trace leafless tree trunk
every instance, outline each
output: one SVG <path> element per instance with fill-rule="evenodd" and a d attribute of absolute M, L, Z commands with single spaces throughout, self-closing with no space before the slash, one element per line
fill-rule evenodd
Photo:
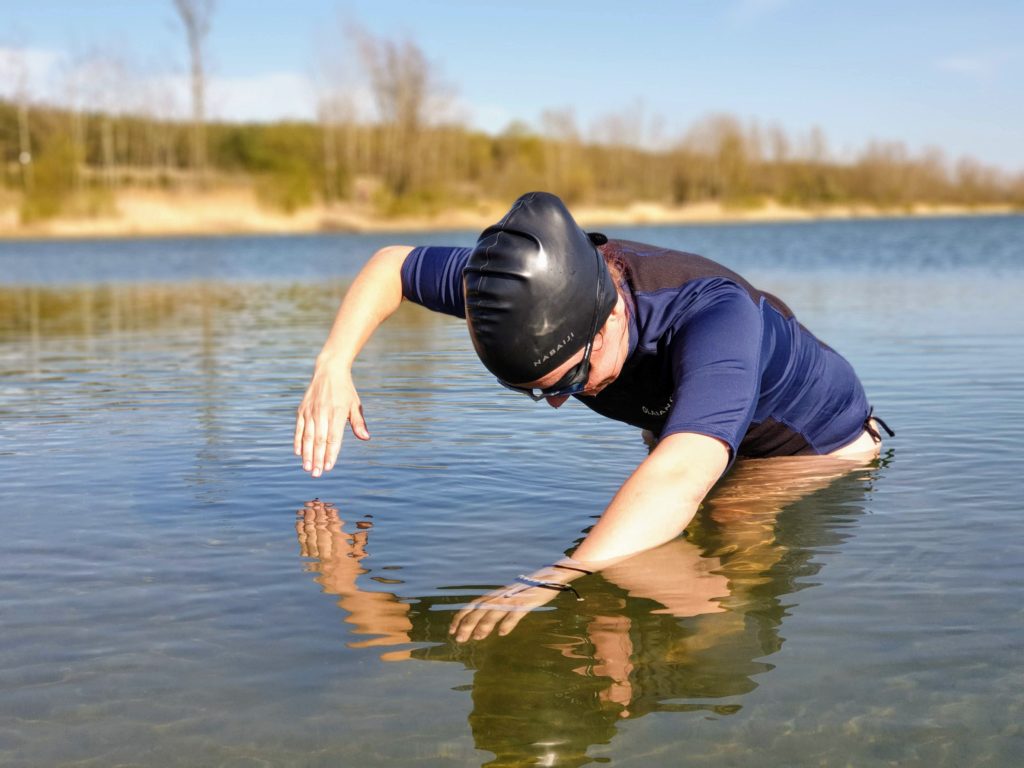
<path fill-rule="evenodd" d="M 113 119 L 109 111 L 104 111 L 101 117 L 101 149 L 103 161 L 103 177 L 105 185 L 111 189 L 115 188 L 117 177 L 115 151 Z"/>
<path fill-rule="evenodd" d="M 570 202 L 585 200 L 589 191 L 591 180 L 590 169 L 586 166 L 583 143 L 577 125 L 574 111 L 570 108 L 558 110 L 545 110 L 541 116 L 542 131 L 545 137 L 545 155 L 544 168 L 547 187 L 566 198 Z"/>
<path fill-rule="evenodd" d="M 354 119 L 354 109 L 350 98 L 346 95 L 322 96 L 318 109 L 323 141 L 324 185 L 323 190 L 325 201 L 330 202 L 342 198 L 344 191 L 342 183 L 343 176 L 351 177 L 353 171 L 350 147 L 352 130 Z"/>
<path fill-rule="evenodd" d="M 172 0 L 184 27 L 189 49 L 191 68 L 191 84 L 193 111 L 191 153 L 192 167 L 201 186 L 205 183 L 206 159 L 205 118 L 205 86 L 204 49 L 216 0 Z"/>
<path fill-rule="evenodd" d="M 15 83 L 15 100 L 17 105 L 18 127 L 18 159 L 21 172 L 21 183 L 23 191 L 30 192 L 33 186 L 32 150 L 29 124 L 30 98 L 27 65 L 21 52 L 17 49 L 13 49 L 8 52 L 7 61 L 2 63 L 6 65 L 4 76 Z"/>
<path fill-rule="evenodd" d="M 24 191 L 29 192 L 33 187 L 33 174 L 31 146 L 29 128 L 29 106 L 27 93 L 19 89 L 18 101 L 19 145 L 19 160 L 22 170 L 22 180 Z"/>
<path fill-rule="evenodd" d="M 333 106 L 330 102 L 322 103 L 319 109 L 323 142 L 324 182 L 324 200 L 329 203 L 338 198 L 338 186 L 337 182 L 338 174 L 337 129 Z"/>
<path fill-rule="evenodd" d="M 83 187 L 83 169 L 85 165 L 86 139 L 85 122 L 82 110 L 76 106 L 72 113 L 72 144 L 74 160 L 74 170 L 73 175 L 75 192 L 81 194 Z"/>
<path fill-rule="evenodd" d="M 650 196 L 650 164 L 645 161 L 643 148 L 647 134 L 647 123 L 642 102 L 637 101 L 620 111 L 606 113 L 592 123 L 590 133 L 595 155 L 591 165 L 598 180 L 598 189 L 604 199 L 620 204 Z"/>
<path fill-rule="evenodd" d="M 421 179 L 422 164 L 421 149 L 424 127 L 428 120 L 428 108 L 437 88 L 429 63 L 423 51 L 411 39 L 400 43 L 373 37 L 364 31 L 357 30 L 352 34 L 356 39 L 363 64 L 367 71 L 381 121 L 383 157 L 386 184 L 394 196 L 401 197 L 409 193 Z"/>
<path fill-rule="evenodd" d="M 81 97 L 83 104 L 88 104 L 98 112 L 101 179 L 107 188 L 113 189 L 117 186 L 119 174 L 114 120 L 126 112 L 123 95 L 128 67 L 114 54 L 96 49 L 79 57 L 75 65 L 74 83 L 71 87 L 82 92 Z M 82 125 L 82 138 L 84 143 L 87 126 Z"/>
<path fill-rule="evenodd" d="M 771 196 L 778 201 L 784 200 L 787 191 L 786 186 L 787 177 L 790 160 L 790 142 L 782 127 L 777 124 L 771 124 L 767 130 L 766 141 L 769 167 L 767 181 Z"/>

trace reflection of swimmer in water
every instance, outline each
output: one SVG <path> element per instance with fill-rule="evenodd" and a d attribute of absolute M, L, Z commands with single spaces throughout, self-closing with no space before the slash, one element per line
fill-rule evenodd
<path fill-rule="evenodd" d="M 773 669 L 769 657 L 782 647 L 782 620 L 797 607 L 792 596 L 821 568 L 814 555 L 841 542 L 844 528 L 857 514 L 871 475 L 855 462 L 815 458 L 738 462 L 730 476 L 716 487 L 689 529 L 689 535 L 617 563 L 586 579 L 586 601 L 568 610 L 533 613 L 502 643 L 467 646 L 448 643 L 446 608 L 461 597 L 401 595 L 366 588 L 368 575 L 393 574 L 367 556 L 368 522 L 342 523 L 334 506 L 313 501 L 299 511 L 298 542 L 325 592 L 337 595 L 355 634 L 369 638 L 352 645 L 391 648 L 381 658 L 455 662 L 473 670 L 471 725 L 477 748 L 498 754 L 498 763 L 584 765 L 590 745 L 610 742 L 620 720 L 658 711 L 690 711 L 713 717 L 727 716 L 743 708 L 743 696 L 757 687 L 756 677 Z"/>
<path fill-rule="evenodd" d="M 518 578 L 516 583 L 479 598 L 457 614 L 451 629 L 458 641 L 509 633 L 529 610 L 545 604 L 577 578 L 676 538 L 690 522 L 704 497 L 736 458 L 805 455 L 876 456 L 880 440 L 863 388 L 848 363 L 799 324 L 784 302 L 751 286 L 739 275 L 702 257 L 582 232 L 559 199 L 544 192 L 522 196 L 500 222 L 484 231 L 474 249 L 388 247 L 378 252 L 359 273 L 342 305 L 298 411 L 294 443 L 305 469 L 318 477 L 336 462 L 346 419 L 359 439 L 370 439 L 351 372 L 352 363 L 375 329 L 407 298 L 436 311 L 466 318 L 474 346 L 484 365 L 508 388 L 559 408 L 571 395 L 598 413 L 647 429 L 658 439 L 654 448 L 621 488 L 571 558 Z"/>

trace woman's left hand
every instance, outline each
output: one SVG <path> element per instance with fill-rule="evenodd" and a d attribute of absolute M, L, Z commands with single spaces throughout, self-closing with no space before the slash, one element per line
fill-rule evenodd
<path fill-rule="evenodd" d="M 486 638 L 496 627 L 499 636 L 508 635 L 524 617 L 530 611 L 546 604 L 560 593 L 556 590 L 530 586 L 518 582 L 493 591 L 475 600 L 457 613 L 450 626 L 449 633 L 454 635 L 456 641 L 461 643 L 471 639 L 478 640 Z"/>

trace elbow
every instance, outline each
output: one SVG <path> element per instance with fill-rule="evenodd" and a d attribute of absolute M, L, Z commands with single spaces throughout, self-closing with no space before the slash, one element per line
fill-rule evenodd
<path fill-rule="evenodd" d="M 728 466 L 729 446 L 716 438 L 693 434 L 672 435 L 661 441 L 645 462 L 650 462 L 651 468 L 663 483 L 672 486 L 676 497 L 682 502 L 695 507 L 701 504 Z"/>
<path fill-rule="evenodd" d="M 403 301 L 402 272 L 406 259 L 413 249 L 411 246 L 403 246 L 394 245 L 381 248 L 373 256 L 362 270 L 382 294 L 390 297 L 391 309 L 388 310 L 388 314 Z"/>
<path fill-rule="evenodd" d="M 698 507 L 705 499 L 713 486 L 713 483 L 700 483 L 693 481 L 688 481 L 683 484 L 681 491 L 681 498 L 685 503 L 694 507 Z"/>
<path fill-rule="evenodd" d="M 675 478 L 674 483 L 676 490 L 675 495 L 678 501 L 684 508 L 696 510 L 707 496 L 714 484 L 693 476 L 685 472 L 682 477 Z"/>
<path fill-rule="evenodd" d="M 398 263 L 399 268 L 404 262 L 408 255 L 413 250 L 413 246 L 397 245 L 390 245 L 378 249 L 374 254 L 371 261 L 376 262 Z"/>

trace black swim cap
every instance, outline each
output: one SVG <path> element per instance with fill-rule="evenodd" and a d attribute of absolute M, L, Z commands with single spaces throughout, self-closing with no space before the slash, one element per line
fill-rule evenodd
<path fill-rule="evenodd" d="M 520 197 L 501 221 L 483 231 L 463 271 L 466 314 L 473 344 L 483 364 L 502 381 L 514 384 L 531 383 L 559 367 L 585 346 L 593 331 L 601 328 L 618 299 L 612 276 L 593 243 L 607 242 L 602 235 L 589 236 L 578 226 L 558 196 L 536 191 Z"/>

